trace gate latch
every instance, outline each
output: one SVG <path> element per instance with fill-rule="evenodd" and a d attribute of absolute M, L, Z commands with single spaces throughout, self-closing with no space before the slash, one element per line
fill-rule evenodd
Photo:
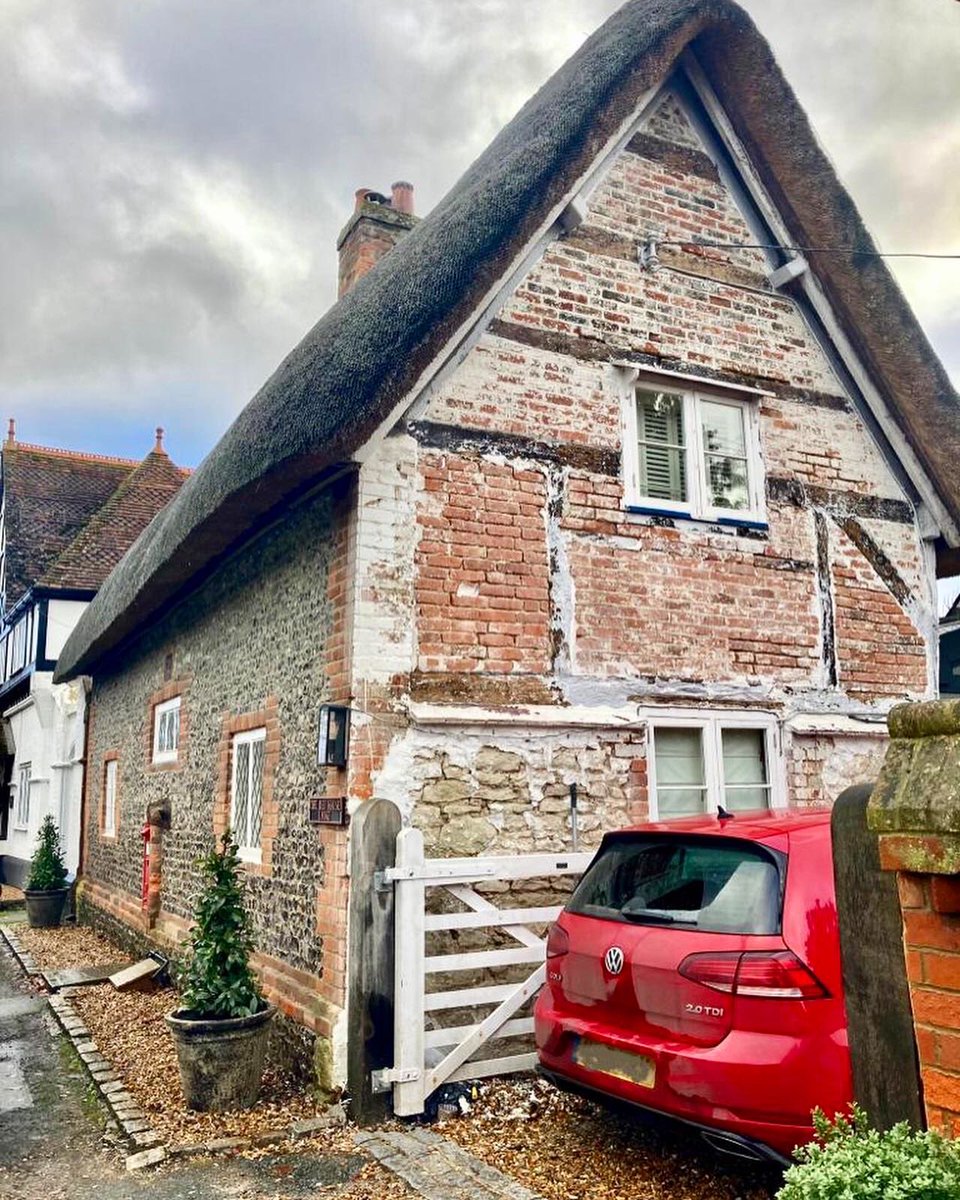
<path fill-rule="evenodd" d="M 371 1085 L 374 1093 L 388 1092 L 394 1084 L 413 1082 L 421 1076 L 421 1072 L 417 1067 L 401 1068 L 390 1067 L 378 1070 L 374 1070 L 371 1074 Z"/>

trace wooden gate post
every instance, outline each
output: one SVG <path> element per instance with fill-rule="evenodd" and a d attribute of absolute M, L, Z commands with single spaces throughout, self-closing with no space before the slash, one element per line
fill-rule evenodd
<path fill-rule="evenodd" d="M 914 1040 L 909 989 L 902 946 L 900 907 L 895 877 L 881 871 L 877 839 L 867 826 L 867 807 L 873 784 L 862 784 L 847 789 L 837 798 L 831 817 L 834 868 L 843 978 L 855 1099 L 866 1109 L 873 1126 L 884 1130 L 905 1119 L 916 1129 L 924 1125 L 918 1062 Z"/>
<path fill-rule="evenodd" d="M 402 823 L 398 808 L 387 800 L 372 800 L 362 805 L 351 820 L 351 884 L 349 896 L 348 1077 L 352 1116 L 361 1124 L 377 1123 L 389 1115 L 389 1096 L 372 1092 L 371 1072 L 392 1066 L 394 1031 L 394 896 L 392 887 L 377 889 L 376 874 L 394 864 L 397 838 Z"/>
<path fill-rule="evenodd" d="M 396 928 L 398 932 L 395 963 L 395 1048 L 394 1112 L 398 1115 L 413 1115 L 423 1111 L 424 1093 L 424 990 L 425 927 L 424 914 L 425 885 L 422 877 L 396 881 Z M 423 835 L 419 829 L 405 828 L 397 838 L 396 867 L 422 869 L 424 865 Z"/>

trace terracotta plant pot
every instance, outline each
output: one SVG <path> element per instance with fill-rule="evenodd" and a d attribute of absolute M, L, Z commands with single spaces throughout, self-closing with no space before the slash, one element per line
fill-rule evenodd
<path fill-rule="evenodd" d="M 167 1015 L 166 1020 L 172 1032 L 177 1050 L 182 1090 L 188 1108 L 200 1111 L 219 1111 L 248 1108 L 255 1104 L 258 1098 L 270 1024 L 276 1012 L 273 1005 L 252 1016 L 206 1020 L 186 1010 L 178 1010 Z"/>
<path fill-rule="evenodd" d="M 55 927 L 60 925 L 69 888 L 48 890 L 26 889 L 24 893 L 28 925 L 35 928 Z"/>

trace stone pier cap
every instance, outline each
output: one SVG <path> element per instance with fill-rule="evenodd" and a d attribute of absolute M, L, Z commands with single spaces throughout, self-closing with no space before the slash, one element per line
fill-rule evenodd
<path fill-rule="evenodd" d="M 880 837 L 881 864 L 885 869 L 926 874 L 960 875 L 960 698 L 898 705 L 889 713 L 888 724 L 891 740 L 868 806 L 868 824 Z"/>

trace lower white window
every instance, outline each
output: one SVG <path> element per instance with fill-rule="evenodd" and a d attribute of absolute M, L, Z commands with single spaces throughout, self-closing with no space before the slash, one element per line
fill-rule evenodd
<path fill-rule="evenodd" d="M 233 835 L 237 843 L 239 856 L 247 861 L 260 861 L 263 811 L 263 789 L 266 729 L 261 728 L 234 735 L 232 742 L 232 761 L 230 823 Z"/>
<path fill-rule="evenodd" d="M 117 831 L 117 790 L 118 768 L 117 759 L 106 761 L 104 772 L 104 798 L 103 833 L 107 836 L 115 836 Z"/>
<path fill-rule="evenodd" d="M 30 817 L 30 797 L 31 763 L 23 763 L 18 767 L 17 784 L 17 791 L 14 818 L 14 823 L 17 828 L 28 829 Z"/>
<path fill-rule="evenodd" d="M 651 741 L 648 765 L 652 818 L 661 819 L 715 812 L 720 808 L 733 813 L 776 807 L 783 804 L 783 792 L 779 785 L 780 768 L 776 723 L 745 718 L 735 720 L 723 717 L 690 718 L 680 716 L 651 722 Z"/>
<path fill-rule="evenodd" d="M 177 761 L 179 746 L 181 697 L 177 696 L 170 700 L 157 704 L 154 710 L 154 734 L 152 762 L 157 763 Z"/>

